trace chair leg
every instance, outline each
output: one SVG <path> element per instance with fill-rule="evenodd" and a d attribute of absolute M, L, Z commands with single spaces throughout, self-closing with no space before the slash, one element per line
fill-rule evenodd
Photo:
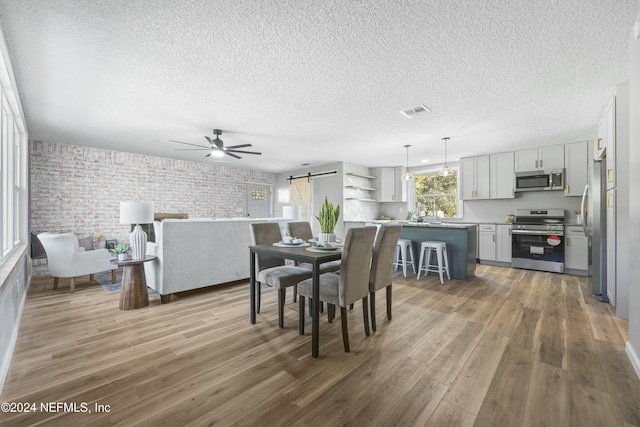
<path fill-rule="evenodd" d="M 293 288 L 293 301 L 294 303 L 297 302 L 297 285 L 294 285 Z"/>
<path fill-rule="evenodd" d="M 56 290 L 58 287 L 59 278 L 58 277 L 54 277 L 53 290 Z"/>
<path fill-rule="evenodd" d="M 305 310 L 305 297 L 301 295 L 299 297 L 299 333 L 300 335 L 304 335 Z"/>
<path fill-rule="evenodd" d="M 386 287 L 386 295 L 387 313 L 387 317 L 390 321 L 392 318 L 392 285 L 390 285 Z"/>
<path fill-rule="evenodd" d="M 342 307 L 340 308 L 341 312 L 342 335 L 343 337 L 343 344 L 345 352 L 350 352 L 348 333 L 347 315 L 347 311 L 346 307 Z"/>
<path fill-rule="evenodd" d="M 371 323 L 372 330 L 375 331 L 377 330 L 376 322 L 375 307 L 375 292 L 371 291 L 369 292 L 370 302 Z"/>
<path fill-rule="evenodd" d="M 70 293 L 74 293 L 75 289 L 75 279 L 73 276 L 70 280 Z"/>
<path fill-rule="evenodd" d="M 256 295 L 256 313 L 260 313 L 261 293 L 261 283 L 256 281 L 256 288 L 257 286 Z"/>
<path fill-rule="evenodd" d="M 436 250 L 437 259 L 438 265 L 438 270 L 441 284 L 444 284 L 443 274 L 444 270 L 443 265 L 443 260 L 442 251 L 440 250 Z"/>
<path fill-rule="evenodd" d="M 423 264 L 425 251 L 426 251 L 425 248 L 421 248 L 420 253 L 418 266 L 417 279 L 419 279 L 422 271 Z M 428 263 L 428 258 L 427 261 Z"/>
<path fill-rule="evenodd" d="M 327 312 L 328 316 L 328 322 L 331 324 L 335 317 L 335 305 L 331 304 L 327 304 L 328 308 Z"/>
<path fill-rule="evenodd" d="M 403 276 L 406 277 L 407 257 L 407 247 L 404 245 L 402 245 L 401 248 L 402 264 L 403 272 Z"/>
<path fill-rule="evenodd" d="M 413 250 L 413 246 L 412 243 L 409 247 L 409 253 L 411 260 L 411 262 L 413 269 L 414 274 L 416 274 L 416 267 L 414 254 Z"/>
<path fill-rule="evenodd" d="M 286 294 L 286 288 L 279 288 L 278 291 L 278 324 L 280 329 L 284 328 L 284 306 Z"/>
<path fill-rule="evenodd" d="M 363 317 L 365 332 L 366 336 L 370 336 L 369 314 L 368 308 L 369 306 L 368 300 L 368 296 L 366 296 L 362 299 Z"/>
<path fill-rule="evenodd" d="M 350 310 L 353 310 L 354 308 L 354 304 L 350 304 L 349 307 Z"/>
<path fill-rule="evenodd" d="M 112 270 L 111 272 L 112 284 L 115 284 L 116 282 L 116 270 Z"/>

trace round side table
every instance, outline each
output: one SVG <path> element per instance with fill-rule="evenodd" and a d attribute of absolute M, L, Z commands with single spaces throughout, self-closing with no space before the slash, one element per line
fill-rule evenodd
<path fill-rule="evenodd" d="M 111 260 L 111 262 L 123 267 L 123 272 L 120 296 L 119 308 L 122 310 L 128 310 L 141 308 L 147 306 L 149 302 L 146 280 L 143 263 L 154 260 L 158 257 L 152 255 L 148 255 L 144 258 L 135 260 L 129 259 L 122 261 L 115 259 Z"/>

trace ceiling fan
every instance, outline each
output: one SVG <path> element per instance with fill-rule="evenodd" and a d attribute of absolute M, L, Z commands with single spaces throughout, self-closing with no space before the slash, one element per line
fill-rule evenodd
<path fill-rule="evenodd" d="M 262 153 L 258 152 L 239 150 L 241 148 L 251 147 L 251 144 L 243 144 L 225 147 L 223 142 L 220 138 L 222 131 L 219 129 L 213 129 L 213 132 L 216 138 L 212 139 L 205 135 L 205 139 L 210 143 L 210 147 L 189 143 L 173 140 L 169 142 L 173 142 L 198 147 L 200 148 L 184 149 L 175 149 L 175 151 L 206 150 L 210 152 L 204 157 L 223 157 L 225 154 L 238 159 L 243 158 L 235 153 L 261 155 Z"/>

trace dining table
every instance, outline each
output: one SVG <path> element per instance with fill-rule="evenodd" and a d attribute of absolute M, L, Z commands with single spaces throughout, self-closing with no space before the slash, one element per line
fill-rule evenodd
<path fill-rule="evenodd" d="M 341 249 L 333 250 L 319 250 L 311 246 L 286 246 L 267 244 L 249 246 L 250 252 L 250 320 L 252 324 L 256 323 L 257 306 L 256 305 L 256 259 L 257 255 L 262 255 L 301 262 L 308 263 L 312 266 L 312 292 L 313 296 L 311 302 L 312 330 L 312 346 L 311 355 L 316 359 L 319 355 L 319 318 L 320 314 L 319 287 L 320 265 L 324 263 L 341 259 L 342 253 Z"/>

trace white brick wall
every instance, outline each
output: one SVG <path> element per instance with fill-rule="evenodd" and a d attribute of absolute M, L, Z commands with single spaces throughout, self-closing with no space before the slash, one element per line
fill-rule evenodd
<path fill-rule="evenodd" d="M 244 216 L 245 207 L 245 186 L 247 182 L 275 184 L 275 175 L 271 173 L 244 169 L 227 165 L 207 164 L 80 146 L 33 141 L 31 155 L 31 224 L 33 232 L 73 232 L 98 236 L 102 234 L 108 239 L 115 238 L 121 241 L 128 241 L 129 225 L 119 224 L 119 201 L 138 201 L 153 202 L 155 212 L 170 213 L 187 213 L 191 218 Z M 39 262 L 34 264 L 34 274 L 47 273 Z"/>

